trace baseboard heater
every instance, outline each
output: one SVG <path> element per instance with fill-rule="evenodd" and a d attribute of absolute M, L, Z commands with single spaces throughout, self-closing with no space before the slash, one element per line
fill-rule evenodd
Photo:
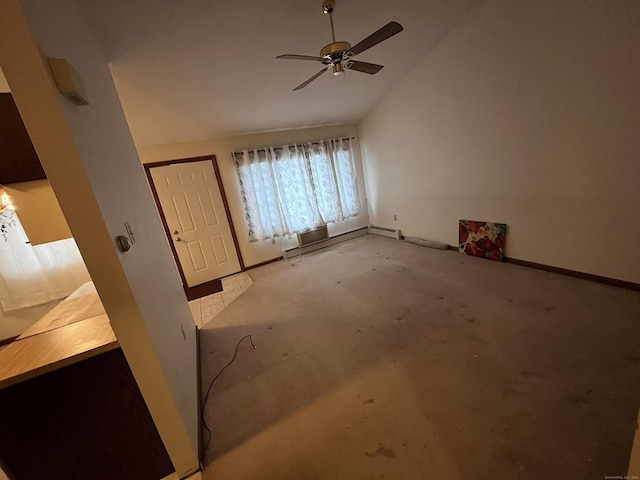
<path fill-rule="evenodd" d="M 368 233 L 373 234 L 384 236 L 392 238 L 399 240 L 401 239 L 401 232 L 399 229 L 395 229 L 381 226 L 369 225 L 368 229 Z"/>
<path fill-rule="evenodd" d="M 323 248 L 364 235 L 368 234 L 368 228 L 364 227 L 348 232 L 331 237 L 328 236 L 327 228 L 325 227 L 297 234 L 298 240 L 298 246 L 282 250 L 283 258 L 287 259 Z"/>

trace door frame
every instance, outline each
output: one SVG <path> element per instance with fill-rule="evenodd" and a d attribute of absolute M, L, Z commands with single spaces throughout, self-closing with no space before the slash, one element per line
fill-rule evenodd
<path fill-rule="evenodd" d="M 213 166 L 218 186 L 222 199 L 227 219 L 231 232 L 235 249 L 239 261 L 241 272 L 246 270 L 240 249 L 239 244 L 234 226 L 216 157 L 214 154 L 206 156 L 196 157 L 155 162 L 143 164 L 152 193 L 173 255 L 182 281 L 184 290 L 188 300 L 192 300 L 221 291 L 222 291 L 222 285 L 220 279 L 216 279 L 203 284 L 189 288 L 175 248 L 170 230 L 167 223 L 151 173 L 152 168 L 176 164 L 187 163 L 210 160 Z"/>

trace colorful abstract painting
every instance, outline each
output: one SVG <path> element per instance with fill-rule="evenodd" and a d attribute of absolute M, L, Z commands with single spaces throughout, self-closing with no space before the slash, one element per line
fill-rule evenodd
<path fill-rule="evenodd" d="M 464 254 L 488 259 L 496 261 L 504 261 L 504 256 L 506 229 L 506 224 L 489 222 L 465 220 L 459 220 L 459 251 Z"/>

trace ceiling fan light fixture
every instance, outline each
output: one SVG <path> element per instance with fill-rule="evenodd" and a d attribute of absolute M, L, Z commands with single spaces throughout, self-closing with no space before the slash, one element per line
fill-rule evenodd
<path fill-rule="evenodd" d="M 336 76 L 344 74 L 344 67 L 342 63 L 334 63 L 333 66 L 333 75 Z"/>

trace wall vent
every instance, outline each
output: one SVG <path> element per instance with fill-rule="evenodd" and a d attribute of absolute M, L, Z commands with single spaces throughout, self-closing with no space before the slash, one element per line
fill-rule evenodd
<path fill-rule="evenodd" d="M 327 226 L 325 224 L 324 226 L 308 231 L 297 234 L 298 247 L 302 247 L 326 240 L 329 238 Z"/>
<path fill-rule="evenodd" d="M 368 229 L 368 233 L 373 234 L 384 236 L 392 238 L 399 240 L 401 237 L 401 232 L 399 229 L 395 229 L 381 226 L 369 225 Z"/>

